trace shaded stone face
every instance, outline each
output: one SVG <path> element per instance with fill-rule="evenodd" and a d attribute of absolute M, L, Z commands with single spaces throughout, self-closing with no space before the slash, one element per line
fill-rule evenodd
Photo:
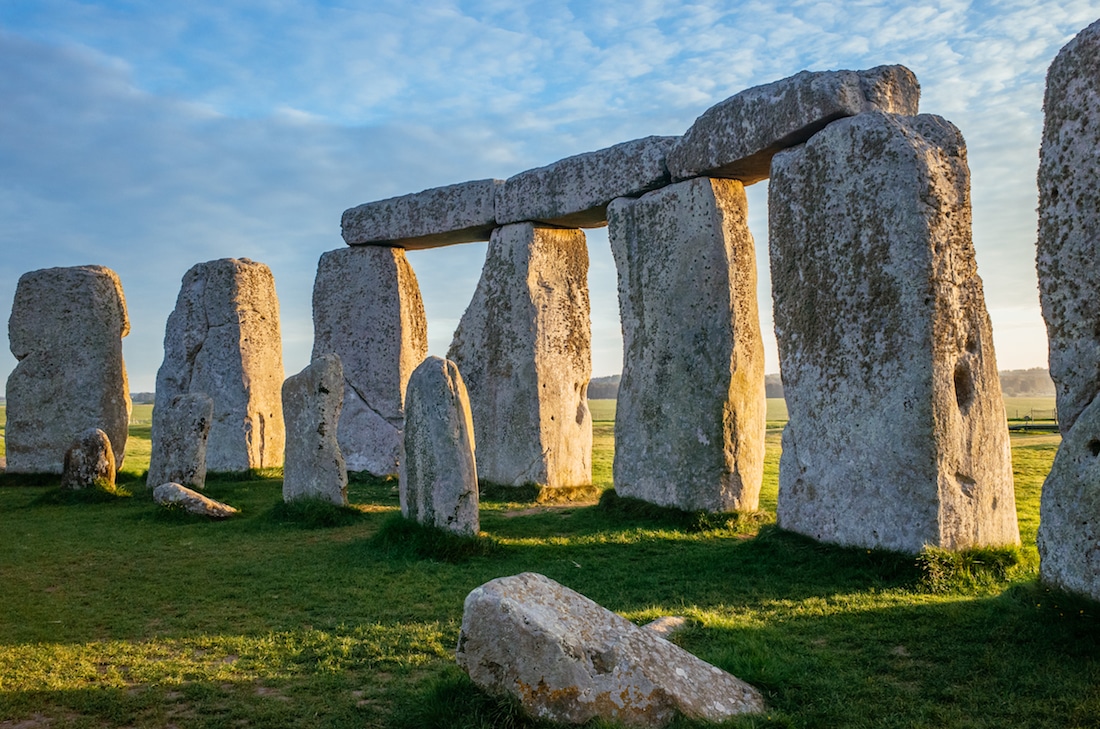
<path fill-rule="evenodd" d="M 173 482 L 200 490 L 204 487 L 206 471 L 206 445 L 213 417 L 213 400 L 204 393 L 190 393 L 166 399 L 161 405 L 154 408 L 151 432 L 151 455 L 146 487 L 152 488 L 165 483 Z"/>
<path fill-rule="evenodd" d="M 341 358 L 345 381 L 344 398 L 337 435 L 348 469 L 382 476 L 397 475 L 404 417 L 404 394 L 410 374 L 427 354 L 427 330 L 424 309 L 418 283 L 403 249 L 365 246 L 340 249 L 325 253 L 320 258 L 313 292 L 314 358 L 333 352 Z"/>
<path fill-rule="evenodd" d="M 82 433 L 71 445 L 65 454 L 61 483 L 62 488 L 77 490 L 96 487 L 112 490 L 115 484 L 116 462 L 109 438 L 105 432 L 97 428 L 90 428 Z"/>
<path fill-rule="evenodd" d="M 635 200 L 617 199 L 609 208 L 609 235 L 618 273 L 619 300 L 624 340 L 624 361 L 616 414 L 614 478 L 616 493 L 687 510 L 727 511 L 757 508 L 763 470 L 765 423 L 764 362 L 756 295 L 756 267 L 753 241 L 747 226 L 747 206 L 742 185 L 735 181 L 700 178 L 670 186 Z"/>
<path fill-rule="evenodd" d="M 131 403 L 122 352 L 122 339 L 130 329 L 121 283 L 114 272 L 98 265 L 37 270 L 19 277 L 8 327 L 10 348 L 18 363 L 7 380 L 6 397 L 7 420 L 5 438 L 8 473 L 62 473 L 65 453 L 75 437 L 92 427 L 105 432 L 117 457 L 117 467 L 121 467 L 127 439 Z"/>
<path fill-rule="evenodd" d="M 591 484 L 591 421 L 586 394 L 591 372 L 590 325 L 587 280 L 588 258 L 584 235 L 578 230 L 543 228 L 526 223 L 502 227 L 493 232 L 478 288 L 455 333 L 447 358 L 456 363 L 468 387 L 477 441 L 477 471 L 481 480 L 502 485 L 577 486 Z"/>
<path fill-rule="evenodd" d="M 347 472 L 345 462 L 337 441 L 337 429 L 344 397 L 344 376 L 340 358 L 334 354 L 325 354 L 315 359 L 302 372 L 287 379 L 282 386 L 282 401 L 286 427 L 286 450 L 284 464 L 283 497 L 287 502 L 301 498 L 322 498 L 338 505 L 347 505 Z"/>
<path fill-rule="evenodd" d="M 769 195 L 772 290 L 781 369 L 790 419 L 783 436 L 777 516 L 779 526 L 831 543 L 917 552 L 927 544 L 952 549 L 1019 543 L 1007 429 L 981 281 L 977 274 L 970 229 L 969 175 L 962 136 L 951 124 L 936 116 L 901 117 L 872 112 L 832 123 L 803 146 L 774 156 Z"/>
<path fill-rule="evenodd" d="M 475 459 L 475 435 L 468 394 L 457 366 L 452 362 L 436 357 L 428 357 L 414 372 L 409 382 L 406 400 L 406 414 L 399 486 L 401 511 L 406 518 L 465 536 L 476 536 L 479 531 L 479 502 L 478 477 Z"/>
<path fill-rule="evenodd" d="M 284 440 L 281 389 L 284 376 L 278 300 L 271 271 L 266 265 L 246 259 L 221 259 L 195 265 L 185 274 L 175 308 L 167 321 L 165 337 L 165 357 L 157 376 L 155 407 L 160 407 L 173 397 L 192 392 L 206 393 L 214 402 L 213 419 L 207 443 L 207 467 L 210 471 L 235 472 L 282 465 Z"/>

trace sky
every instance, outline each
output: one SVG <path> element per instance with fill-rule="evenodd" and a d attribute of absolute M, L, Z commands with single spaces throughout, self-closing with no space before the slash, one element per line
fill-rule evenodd
<path fill-rule="evenodd" d="M 942 115 L 960 127 L 968 143 L 976 250 L 1001 370 L 1047 366 L 1047 348 L 1035 276 L 1036 182 L 1045 71 L 1061 47 L 1100 16 L 1093 0 L 930 0 L 926 2 L 737 0 L 536 0 L 227 0 L 166 3 L 161 0 L 0 0 L 0 301 L 9 313 L 19 275 L 44 267 L 102 264 L 119 273 L 132 322 L 124 351 L 132 391 L 152 391 L 163 354 L 164 329 L 186 270 L 196 263 L 223 257 L 248 257 L 272 267 L 279 296 L 287 375 L 308 365 L 312 341 L 311 292 L 319 255 L 342 246 L 339 217 L 345 209 L 366 202 L 474 179 L 499 178 L 642 136 L 682 134 L 705 109 L 739 91 L 808 70 L 859 69 L 898 62 L 914 70 L 922 86 L 921 111 Z M 431 353 L 443 356 L 477 282 L 487 246 L 477 243 L 408 253 L 425 299 Z M 594 376 L 619 373 L 622 359 L 615 272 L 605 229 L 589 230 Z M 756 243 L 768 372 L 778 372 L 767 271 L 767 190 L 762 182 L 749 188 L 750 224 Z M 6 348 L 0 355 L 0 374 L 5 380 L 17 362 Z"/>

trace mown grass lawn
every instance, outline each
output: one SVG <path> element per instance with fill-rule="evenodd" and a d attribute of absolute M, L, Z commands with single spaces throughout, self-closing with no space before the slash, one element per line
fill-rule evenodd
<path fill-rule="evenodd" d="M 134 496 L 106 501 L 72 502 L 50 486 L 24 486 L 12 475 L 0 487 L 0 727 L 400 727 L 527 726 L 508 705 L 481 696 L 454 665 L 453 652 L 466 593 L 491 578 L 530 570 L 546 574 L 639 623 L 668 613 L 688 616 L 693 626 L 675 640 L 690 651 L 756 685 L 766 692 L 769 714 L 730 723 L 737 727 L 1083 727 L 1100 726 L 1100 619 L 1095 605 L 1047 591 L 1035 581 L 1039 488 L 1058 445 L 1057 435 L 1012 436 L 1023 549 L 971 554 L 960 560 L 931 553 L 926 559 L 822 546 L 773 527 L 780 430 L 770 428 L 762 514 L 726 521 L 643 509 L 610 497 L 597 504 L 553 506 L 495 501 L 482 503 L 483 548 L 467 554 L 440 551 L 395 527 L 396 482 L 356 480 L 349 491 L 357 511 L 322 529 L 283 513 L 277 471 L 260 478 L 210 478 L 206 493 L 243 509 L 241 517 L 221 524 L 160 513 L 152 504 L 140 478 L 148 460 L 148 424 L 134 425 L 121 482 Z M 595 405 L 595 481 L 609 486 L 613 429 L 606 411 Z"/>

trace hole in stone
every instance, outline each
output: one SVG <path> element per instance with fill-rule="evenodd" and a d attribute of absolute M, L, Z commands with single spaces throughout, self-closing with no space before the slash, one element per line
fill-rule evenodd
<path fill-rule="evenodd" d="M 1090 440 L 1088 444 L 1088 448 L 1091 453 L 1094 457 L 1100 456 L 1100 439 L 1093 438 L 1095 439 Z"/>
<path fill-rule="evenodd" d="M 957 404 L 960 410 L 964 410 L 970 406 L 974 396 L 974 386 L 972 381 L 970 367 L 965 361 L 960 361 L 956 366 L 954 373 L 954 385 Z"/>

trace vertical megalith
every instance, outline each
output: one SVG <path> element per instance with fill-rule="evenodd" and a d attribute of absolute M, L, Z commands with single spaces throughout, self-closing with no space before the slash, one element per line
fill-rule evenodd
<path fill-rule="evenodd" d="M 401 511 L 406 518 L 465 536 L 477 535 L 479 528 L 479 494 L 475 461 L 475 437 L 469 397 L 458 367 L 451 361 L 429 356 L 414 372 L 409 381 L 406 399 L 406 414 L 399 486 Z"/>
<path fill-rule="evenodd" d="M 301 498 L 320 498 L 342 506 L 347 504 L 347 468 L 337 440 L 337 432 L 344 395 L 344 375 L 340 357 L 334 354 L 325 354 L 316 358 L 302 372 L 287 379 L 282 388 L 282 402 L 286 428 L 286 448 L 284 464 L 283 497 L 287 502 Z"/>
<path fill-rule="evenodd" d="M 530 483 L 553 487 L 588 485 L 591 481 L 591 417 L 587 403 L 587 387 L 591 372 L 590 312 L 587 283 L 588 256 L 584 234 L 580 230 L 539 227 L 527 222 L 496 228 L 491 237 L 482 274 L 473 298 L 456 331 L 448 355 L 462 373 L 469 392 L 477 442 L 477 474 L 484 482 L 518 486 Z"/>
<path fill-rule="evenodd" d="M 202 489 L 205 483 L 207 442 L 213 417 L 213 400 L 204 393 L 194 392 L 165 399 L 162 403 L 154 408 L 152 420 L 150 464 L 146 482 L 148 488 L 155 488 L 162 484 L 173 482 L 192 488 Z"/>
<path fill-rule="evenodd" d="M 1048 70 L 1044 106 L 1045 118 L 1038 175 L 1039 215 L 1037 263 L 1041 303 L 1049 339 L 1050 374 L 1056 385 L 1058 416 L 1063 438 L 1051 471 L 1043 486 L 1038 540 L 1041 579 L 1048 584 L 1100 600 L 1100 397 L 1100 259 L 1100 93 L 1100 21 L 1095 22 L 1062 49 Z"/>
<path fill-rule="evenodd" d="M 212 471 L 230 472 L 282 465 L 284 433 L 280 391 L 284 376 L 278 302 L 272 273 L 266 265 L 244 258 L 215 260 L 194 265 L 184 276 L 174 311 L 168 318 L 164 342 L 165 356 L 157 376 L 155 409 L 166 405 L 171 398 L 188 393 L 205 392 L 214 402 L 213 417 L 207 442 L 206 467 Z"/>
<path fill-rule="evenodd" d="M 344 400 L 337 435 L 349 471 L 366 471 L 375 475 L 397 475 L 404 417 L 404 395 L 409 376 L 427 354 L 426 320 L 418 282 L 402 248 L 357 246 L 327 252 L 320 257 L 313 293 L 314 345 L 313 358 L 332 352 L 340 356 L 345 377 Z"/>
<path fill-rule="evenodd" d="M 8 473 L 62 473 L 65 453 L 75 437 L 92 427 L 106 432 L 120 467 L 125 450 L 131 405 L 122 351 L 122 338 L 129 333 L 129 322 L 121 284 L 115 272 L 99 265 L 36 270 L 22 275 L 18 281 L 9 323 L 10 348 L 18 363 L 7 380 L 5 442 Z"/>
<path fill-rule="evenodd" d="M 1019 543 L 1008 436 L 988 314 L 974 256 L 965 144 L 957 128 L 937 116 L 902 117 L 873 112 L 834 122 L 801 147 L 778 153 L 773 160 L 769 190 L 771 269 L 776 332 L 789 421 L 783 436 L 777 516 L 779 526 L 831 543 L 918 553 L 926 544 L 951 549 Z"/>
<path fill-rule="evenodd" d="M 116 461 L 108 435 L 100 428 L 88 428 L 76 438 L 65 453 L 61 483 L 62 488 L 76 490 L 91 488 L 113 491 L 115 487 Z"/>
<path fill-rule="evenodd" d="M 697 177 L 633 199 L 619 198 L 608 207 L 609 235 L 617 267 L 620 309 L 624 340 L 624 364 L 618 395 L 615 435 L 614 483 L 617 494 L 687 510 L 729 511 L 756 509 L 762 480 L 765 426 L 764 362 L 756 295 L 756 267 L 753 240 L 747 226 L 747 203 L 741 182 Z"/>

